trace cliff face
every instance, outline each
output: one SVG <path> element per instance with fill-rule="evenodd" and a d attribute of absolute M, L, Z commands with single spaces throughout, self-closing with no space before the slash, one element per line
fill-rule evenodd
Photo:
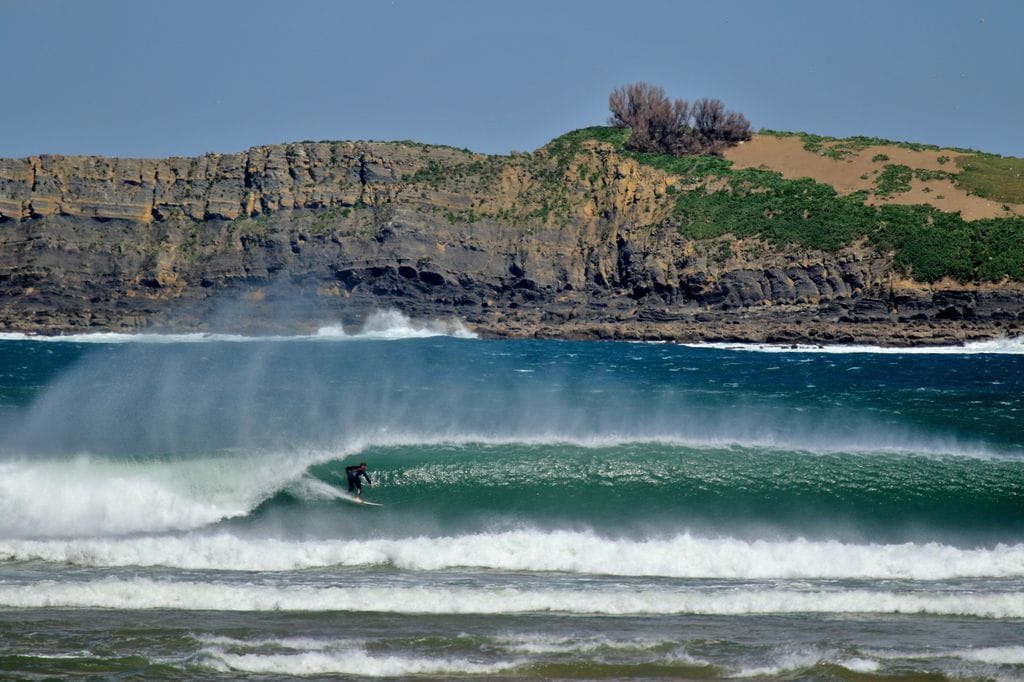
<path fill-rule="evenodd" d="M 372 309 L 393 307 L 417 317 L 457 317 L 488 334 L 696 340 L 942 342 L 1024 333 L 1024 290 L 1019 286 L 920 285 L 894 276 L 889 257 L 861 245 L 828 254 L 780 249 L 756 240 L 684 240 L 672 222 L 673 192 L 692 188 L 687 181 L 617 155 L 610 146 L 591 141 L 569 155 L 547 152 L 491 158 L 453 149 L 410 144 L 336 142 L 256 147 L 244 153 L 152 160 L 52 156 L 0 161 L 0 324 L 4 329 L 40 332 L 164 329 L 309 329 L 325 323 L 358 321 Z"/>
<path fill-rule="evenodd" d="M 157 160 L 48 156 L 19 159 L 0 159 L 0 219 L 16 220 L 61 216 L 128 221 L 143 224 L 185 217 L 194 221 L 226 220 L 290 209 L 317 208 L 375 201 L 375 195 L 367 188 L 388 189 L 400 175 L 422 168 L 423 160 L 413 149 L 395 145 L 340 143 L 314 143 L 257 147 L 239 154 L 209 154 L 196 158 L 173 158 Z M 442 163 L 457 154 L 436 150 L 432 154 Z"/>

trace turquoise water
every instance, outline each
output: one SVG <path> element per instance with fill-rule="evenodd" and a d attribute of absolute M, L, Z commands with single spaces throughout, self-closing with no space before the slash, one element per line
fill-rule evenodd
<path fill-rule="evenodd" d="M 927 678 L 1024 679 L 1024 347 L 1016 344 L 941 352 L 857 352 L 832 349 L 761 350 L 595 342 L 492 341 L 429 335 L 404 327 L 384 333 L 252 340 L 228 337 L 93 337 L 54 341 L 9 337 L 0 341 L 0 673 L 17 677 L 94 675 L 103 678 L 365 677 L 858 679 Z M 363 494 L 382 508 L 359 507 L 343 499 L 345 465 L 366 460 L 376 484 Z"/>

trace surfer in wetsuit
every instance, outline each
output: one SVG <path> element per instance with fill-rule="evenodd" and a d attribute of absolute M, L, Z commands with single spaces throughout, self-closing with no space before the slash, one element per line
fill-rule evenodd
<path fill-rule="evenodd" d="M 358 465 L 347 466 L 345 470 L 348 482 L 348 489 L 350 493 L 354 492 L 357 499 L 361 499 L 362 485 L 361 478 L 365 478 L 367 484 L 372 485 L 372 481 L 367 472 L 367 464 L 363 462 Z"/>

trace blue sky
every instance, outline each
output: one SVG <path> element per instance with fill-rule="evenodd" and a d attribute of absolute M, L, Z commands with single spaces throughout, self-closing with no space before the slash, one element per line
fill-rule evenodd
<path fill-rule="evenodd" d="M 151 157 L 243 150 L 253 145 L 314 139 L 412 139 L 494 153 L 533 150 L 565 131 L 607 121 L 607 94 L 616 86 L 639 80 L 663 86 L 673 98 L 717 97 L 747 116 L 755 129 L 801 130 L 834 136 L 865 135 L 978 149 L 1024 157 L 1024 2 L 877 1 L 669 2 L 386 1 L 382 2 L 243 1 L 0 0 L 0 34 L 6 55 L 0 109 L 0 157 L 53 153 Z"/>

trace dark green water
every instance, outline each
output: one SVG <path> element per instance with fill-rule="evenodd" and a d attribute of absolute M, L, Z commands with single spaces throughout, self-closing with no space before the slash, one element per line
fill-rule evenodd
<path fill-rule="evenodd" d="M 1024 666 L 1024 355 L 1014 342 L 988 353 L 765 352 L 642 344 L 484 341 L 452 338 L 303 338 L 263 340 L 183 339 L 0 340 L 0 673 L 16 677 L 211 678 L 247 676 L 426 677 L 854 679 L 1023 678 Z M 366 460 L 376 484 L 364 493 L 381 508 L 346 502 L 344 465 Z"/>

